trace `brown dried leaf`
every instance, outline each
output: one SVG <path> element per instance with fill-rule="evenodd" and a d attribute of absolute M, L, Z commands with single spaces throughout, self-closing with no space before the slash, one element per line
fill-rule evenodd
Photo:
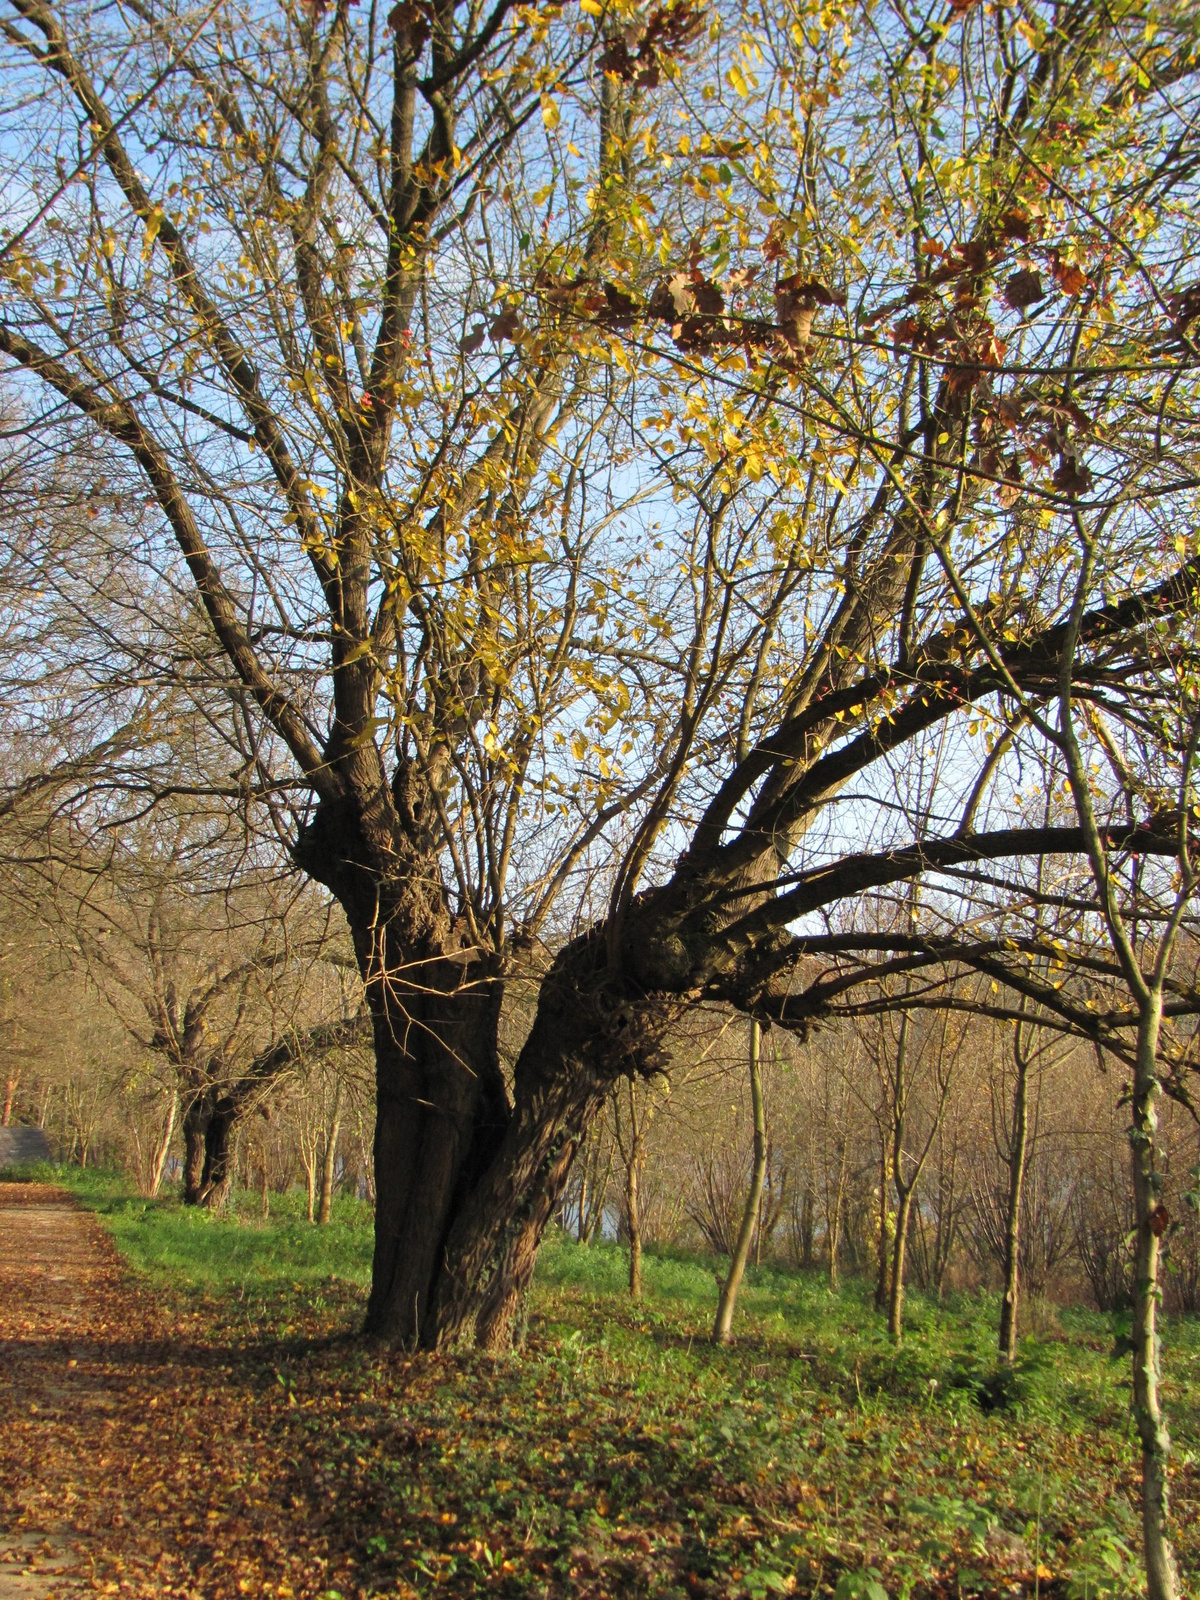
<path fill-rule="evenodd" d="M 492 322 L 488 330 L 490 338 L 495 342 L 499 343 L 505 340 L 513 340 L 520 327 L 519 315 L 515 307 L 507 306 Z"/>
<path fill-rule="evenodd" d="M 1092 476 L 1088 469 L 1079 465 L 1075 456 L 1063 455 L 1052 479 L 1053 486 L 1061 493 L 1073 498 L 1086 493 L 1092 485 Z"/>
<path fill-rule="evenodd" d="M 388 25 L 400 39 L 405 39 L 411 51 L 418 52 L 430 36 L 431 26 L 428 5 L 416 0 L 399 0 L 387 16 Z"/>
<path fill-rule="evenodd" d="M 785 235 L 777 219 L 771 223 L 763 243 L 762 252 L 764 259 L 768 262 L 775 262 L 782 257 L 785 247 Z"/>
<path fill-rule="evenodd" d="M 632 324 L 637 307 L 635 302 L 629 294 L 610 283 L 605 283 L 603 289 L 605 300 L 605 310 L 602 318 L 607 325 L 615 327 L 627 327 Z"/>
<path fill-rule="evenodd" d="M 1185 325 L 1200 314 L 1200 284 L 1170 294 L 1167 298 L 1167 308 L 1177 324 Z"/>
<path fill-rule="evenodd" d="M 1015 310 L 1022 311 L 1046 298 L 1047 292 L 1042 281 L 1041 275 L 1036 269 L 1022 269 L 1009 278 L 1003 292 L 1003 298 L 1008 305 Z"/>
<path fill-rule="evenodd" d="M 736 269 L 728 274 L 726 281 L 726 289 L 731 294 L 749 286 L 757 276 L 759 270 L 757 266 Z"/>
<path fill-rule="evenodd" d="M 1000 237 L 1006 241 L 1016 239 L 1024 242 L 1029 240 L 1034 229 L 1033 220 L 1027 212 L 1020 208 L 1014 207 L 1003 212 L 998 220 L 998 230 Z"/>
<path fill-rule="evenodd" d="M 724 312 L 724 295 L 717 285 L 701 277 L 693 280 L 691 288 L 697 310 L 703 315 L 718 316 Z"/>
<path fill-rule="evenodd" d="M 1053 274 L 1062 291 L 1071 296 L 1077 296 L 1087 287 L 1088 279 L 1081 267 L 1074 263 L 1056 261 L 1053 267 Z"/>

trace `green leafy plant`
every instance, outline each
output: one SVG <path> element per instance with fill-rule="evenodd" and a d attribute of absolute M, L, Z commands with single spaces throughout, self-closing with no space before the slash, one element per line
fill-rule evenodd
<path fill-rule="evenodd" d="M 1101 1528 L 1079 1541 L 1072 1553 L 1072 1570 L 1068 1590 L 1069 1600 L 1114 1600 L 1141 1592 L 1144 1580 L 1139 1563 L 1127 1544 L 1110 1530 Z"/>
<path fill-rule="evenodd" d="M 881 1575 L 876 1568 L 865 1568 L 855 1572 L 844 1572 L 839 1579 L 834 1592 L 835 1600 L 888 1600 L 887 1593 L 881 1581 Z"/>

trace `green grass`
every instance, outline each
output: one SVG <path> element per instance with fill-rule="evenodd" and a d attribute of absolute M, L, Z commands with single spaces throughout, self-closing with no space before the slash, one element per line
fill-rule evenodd
<path fill-rule="evenodd" d="M 260 1326 L 273 1326 L 281 1332 L 297 1327 L 298 1308 L 344 1316 L 360 1302 L 369 1283 L 372 1247 L 372 1213 L 367 1205 L 344 1197 L 335 1198 L 332 1223 L 316 1228 L 305 1219 L 305 1196 L 298 1192 L 271 1195 L 269 1219 L 261 1221 L 258 1195 L 236 1193 L 227 1211 L 220 1215 L 185 1205 L 173 1194 L 153 1201 L 131 1192 L 128 1177 L 105 1171 L 41 1165 L 23 1170 L 19 1175 L 62 1185 L 101 1219 L 129 1266 L 158 1290 L 170 1289 L 187 1308 L 202 1306 L 252 1336 Z"/>
<path fill-rule="evenodd" d="M 749 1272 L 728 1351 L 707 1344 L 716 1295 L 713 1261 L 671 1252 L 646 1256 L 646 1301 L 629 1303 L 622 1249 L 552 1237 L 542 1253 L 523 1355 L 498 1363 L 475 1356 L 392 1361 L 347 1343 L 332 1412 L 314 1400 L 311 1425 L 322 1478 L 374 1507 L 376 1532 L 361 1551 L 362 1570 L 410 1594 L 590 1592 L 654 1596 L 867 1595 L 876 1570 L 889 1597 L 1005 1594 L 996 1530 L 1021 1538 L 1043 1565 L 1039 1594 L 1093 1600 L 1139 1593 L 1136 1465 L 1122 1319 L 1071 1308 L 1043 1315 L 1041 1337 L 1026 1336 L 1015 1372 L 999 1367 L 994 1354 L 997 1307 L 994 1295 L 951 1295 L 940 1305 L 912 1293 L 903 1347 L 889 1344 L 862 1283 L 831 1294 L 821 1276 L 766 1268 Z M 343 1201 L 330 1228 L 308 1226 L 298 1196 L 274 1197 L 266 1224 L 247 1195 L 223 1219 L 135 1197 L 107 1174 L 55 1173 L 103 1221 L 133 1268 L 182 1299 L 200 1296 L 216 1325 L 233 1328 L 240 1339 L 281 1339 L 355 1324 L 369 1273 L 371 1230 L 367 1208 Z M 1200 1567 L 1200 1326 L 1182 1319 L 1165 1327 L 1166 1394 L 1175 1442 L 1175 1499 L 1184 1572 Z M 281 1378 L 301 1392 L 314 1373 L 297 1342 Z"/>

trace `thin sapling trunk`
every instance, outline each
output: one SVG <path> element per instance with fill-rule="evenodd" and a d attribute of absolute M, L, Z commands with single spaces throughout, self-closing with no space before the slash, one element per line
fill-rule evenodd
<path fill-rule="evenodd" d="M 749 1068 L 754 1130 L 753 1168 L 738 1235 L 725 1282 L 720 1295 L 712 1336 L 714 1344 L 728 1344 L 731 1338 L 733 1316 L 758 1217 L 766 1171 L 767 1149 L 765 1115 L 762 1090 L 760 1056 L 761 1033 L 759 1021 L 752 1019 L 750 1026 Z"/>
<path fill-rule="evenodd" d="M 170 1096 L 167 1114 L 161 1135 L 152 1160 L 148 1190 L 150 1198 L 156 1197 L 159 1192 L 169 1158 L 178 1107 L 178 1095 L 173 1092 Z"/>
<path fill-rule="evenodd" d="M 318 1225 L 328 1225 L 331 1220 L 333 1186 L 338 1142 L 340 1137 L 342 1085 L 340 1078 L 336 1086 L 330 1122 L 326 1130 L 321 1171 L 320 1201 L 318 1215 Z"/>
<path fill-rule="evenodd" d="M 1006 1205 L 1004 1285 L 999 1332 L 999 1350 L 1002 1359 L 1010 1363 L 1016 1360 L 1020 1282 L 1020 1218 L 1027 1158 L 1028 1130 L 1028 1093 L 1029 1059 L 1021 1045 L 1021 1024 L 1018 1023 L 1014 1051 L 1016 1073 L 1008 1163 L 1009 1178 Z"/>

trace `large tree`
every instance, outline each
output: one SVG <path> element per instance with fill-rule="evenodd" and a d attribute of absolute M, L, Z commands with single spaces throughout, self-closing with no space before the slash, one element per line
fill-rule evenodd
<path fill-rule="evenodd" d="M 377 1232 L 369 1327 L 394 1341 L 503 1343 L 579 1141 L 616 1077 L 653 1070 L 680 1013 L 711 997 L 802 1028 L 830 995 L 793 996 L 808 918 L 875 887 L 1039 853 L 1096 851 L 1086 826 L 977 828 L 984 791 L 1014 787 L 1003 729 L 1062 690 L 1121 698 L 1148 646 L 1194 612 L 1192 551 L 1162 535 L 1189 490 L 1194 153 L 1195 34 L 1184 6 L 948 6 L 916 17 L 905 7 L 523 6 L 405 0 L 393 7 L 132 1 L 102 14 L 8 0 L 3 158 L 14 226 L 1 247 L 0 340 L 24 426 L 108 454 L 98 501 L 139 483 L 160 525 L 112 546 L 123 564 L 191 585 L 235 680 L 248 740 L 244 795 L 272 800 L 296 862 L 344 907 L 373 1022 L 377 1069 Z M 1074 611 L 1065 532 L 1091 501 L 1102 502 L 1103 591 Z M 954 761 L 914 804 L 896 802 L 891 768 L 937 728 L 951 730 Z M 508 1083 L 497 1047 L 505 984 L 533 980 L 537 1011 Z M 1112 847 L 1176 853 L 1180 833 L 1145 813 L 1110 834 Z"/>

